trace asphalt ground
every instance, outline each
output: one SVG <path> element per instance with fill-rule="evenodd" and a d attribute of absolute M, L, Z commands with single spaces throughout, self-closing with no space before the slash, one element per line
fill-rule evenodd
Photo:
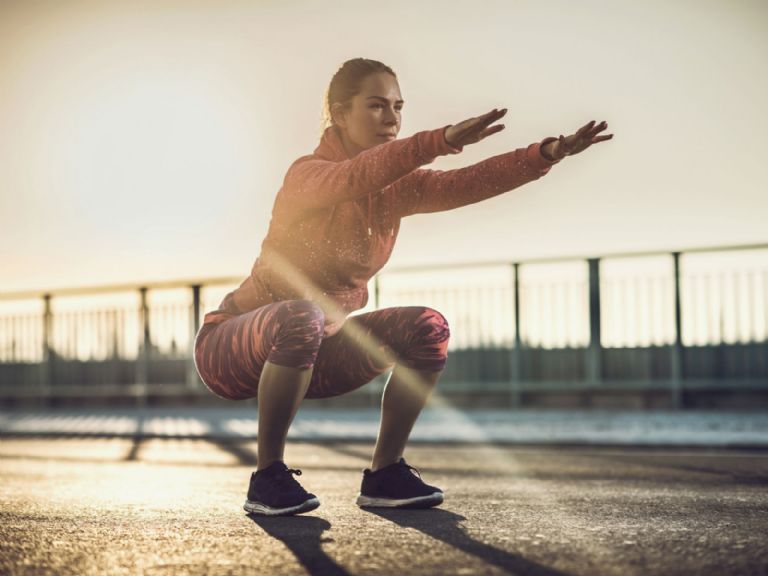
<path fill-rule="evenodd" d="M 288 466 L 302 469 L 301 483 L 321 499 L 321 508 L 302 516 L 267 519 L 247 516 L 242 508 L 250 472 L 255 468 L 255 442 L 193 439 L 65 438 L 0 438 L 0 573 L 4 575 L 327 575 L 455 575 L 482 574 L 585 575 L 768 574 L 768 455 L 765 451 L 696 449 L 418 444 L 410 445 L 405 455 L 427 481 L 446 490 L 444 505 L 430 510 L 364 511 L 355 505 L 362 469 L 369 464 L 371 443 L 289 442 L 286 455 Z"/>

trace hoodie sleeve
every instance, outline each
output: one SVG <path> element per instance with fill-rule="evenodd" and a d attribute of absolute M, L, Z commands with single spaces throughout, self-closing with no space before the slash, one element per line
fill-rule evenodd
<path fill-rule="evenodd" d="M 341 161 L 326 160 L 311 156 L 301 157 L 289 169 L 274 208 L 293 221 L 306 212 L 329 207 L 341 202 L 353 200 L 384 188 L 423 165 L 431 163 L 437 156 L 462 152 L 460 148 L 455 148 L 448 144 L 443 135 L 447 127 L 419 132 L 410 137 L 385 143 L 359 153 L 354 158 Z"/>
<path fill-rule="evenodd" d="M 540 147 L 556 138 L 549 137 L 538 143 L 486 159 L 468 167 L 446 171 L 419 169 L 401 179 L 395 186 L 395 202 L 399 216 L 402 217 L 418 213 L 427 213 L 449 210 L 481 201 L 498 195 L 544 176 L 557 161 L 550 161 L 541 154 Z"/>

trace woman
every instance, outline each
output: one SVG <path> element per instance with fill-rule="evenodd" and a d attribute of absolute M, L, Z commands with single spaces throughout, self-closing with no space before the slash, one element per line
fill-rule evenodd
<path fill-rule="evenodd" d="M 364 471 L 357 505 L 369 507 L 431 507 L 444 501 L 441 489 L 424 483 L 402 456 L 411 429 L 444 368 L 450 328 L 441 313 L 426 307 L 395 307 L 347 318 L 351 312 L 363 308 L 368 301 L 367 283 L 388 261 L 403 217 L 413 214 L 449 210 L 495 196 L 545 175 L 553 164 L 613 135 L 598 136 L 608 125 L 591 122 L 569 137 L 550 138 L 459 170 L 438 171 L 419 168 L 441 155 L 461 153 L 462 149 L 504 129 L 499 121 L 507 111 L 497 109 L 462 122 L 397 140 L 403 103 L 395 73 L 379 61 L 358 58 L 344 63 L 331 80 L 326 101 L 329 124 L 313 154 L 298 158 L 289 168 L 274 204 L 269 230 L 249 277 L 225 297 L 218 310 L 206 314 L 195 343 L 195 362 L 201 378 L 214 394 L 232 400 L 258 397 L 258 466 L 251 478 L 244 510 L 254 514 L 287 515 L 309 511 L 320 505 L 317 498 L 303 489 L 293 476 L 302 474 L 282 462 L 287 432 L 302 399 L 336 396 L 356 389 L 388 370 L 393 370 L 383 392 L 380 428 L 370 467 Z"/>

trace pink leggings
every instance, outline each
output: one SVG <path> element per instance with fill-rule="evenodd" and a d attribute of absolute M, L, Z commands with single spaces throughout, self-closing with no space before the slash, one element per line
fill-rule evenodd
<path fill-rule="evenodd" d="M 399 363 L 421 371 L 441 371 L 445 366 L 450 332 L 445 318 L 437 311 L 421 306 L 388 308 L 347 318 L 341 330 L 332 336 L 323 338 L 324 314 L 315 303 L 305 300 L 290 300 L 270 304 L 240 315 L 221 314 L 222 321 L 205 323 L 196 335 L 194 355 L 197 371 L 208 388 L 216 395 L 227 399 L 240 400 L 257 396 L 260 375 L 266 361 L 279 365 L 304 369 L 315 366 L 306 398 L 324 398 L 343 394 L 360 387 Z"/>

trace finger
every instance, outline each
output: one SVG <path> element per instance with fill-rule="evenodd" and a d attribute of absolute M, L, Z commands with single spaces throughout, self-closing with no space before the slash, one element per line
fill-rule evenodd
<path fill-rule="evenodd" d="M 499 110 L 495 108 L 494 110 L 480 117 L 478 125 L 482 126 L 484 128 L 495 122 L 501 118 L 507 113 L 507 109 L 503 109 Z"/>
<path fill-rule="evenodd" d="M 494 108 L 489 112 L 481 116 L 482 117 L 502 117 L 507 111 L 506 107 L 502 109 Z"/>
<path fill-rule="evenodd" d="M 495 109 L 477 118 L 478 122 L 483 128 L 493 123 L 503 117 L 506 113 L 508 109 Z"/>
<path fill-rule="evenodd" d="M 481 131 L 479 136 L 481 140 L 482 139 L 493 134 L 497 133 L 501 131 L 505 128 L 506 125 L 500 124 L 485 129 L 485 130 Z"/>
<path fill-rule="evenodd" d="M 471 124 L 481 123 L 493 118 L 494 116 L 498 114 L 499 110 L 495 108 L 494 109 L 486 113 L 480 115 L 476 117 L 472 117 L 464 121 Z"/>
<path fill-rule="evenodd" d="M 502 116 L 506 111 L 505 109 L 499 116 L 498 112 L 495 116 L 479 117 L 476 122 L 470 123 L 461 133 L 467 135 L 472 134 L 479 135 Z"/>
<path fill-rule="evenodd" d="M 581 127 L 576 133 L 577 136 L 581 136 L 591 130 L 595 123 L 594 119 L 587 124 Z"/>
<path fill-rule="evenodd" d="M 489 112 L 479 116 L 467 119 L 457 124 L 457 127 L 463 130 L 471 130 L 478 129 L 478 127 L 484 127 L 492 123 L 503 115 L 498 109 L 494 109 Z"/>
<path fill-rule="evenodd" d="M 609 140 L 613 138 L 613 134 L 608 134 L 610 135 L 605 135 L 597 137 L 592 140 L 593 143 L 601 142 L 602 141 Z"/>

